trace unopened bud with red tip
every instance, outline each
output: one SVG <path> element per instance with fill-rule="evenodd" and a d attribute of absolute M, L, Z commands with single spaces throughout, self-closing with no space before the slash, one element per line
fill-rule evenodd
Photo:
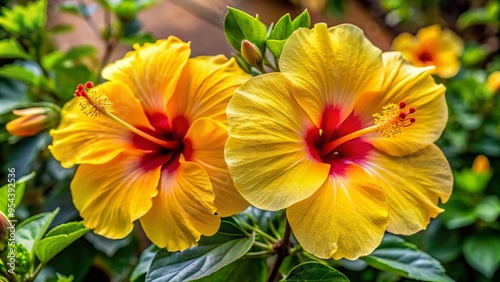
<path fill-rule="evenodd" d="M 13 110 L 13 114 L 20 116 L 6 124 L 6 128 L 9 133 L 14 136 L 22 137 L 26 137 L 35 135 L 45 130 L 57 126 L 57 121 L 60 115 L 59 108 L 55 105 L 51 106 L 47 106 L 27 108 L 25 109 Z"/>
<path fill-rule="evenodd" d="M 241 53 L 244 60 L 250 65 L 256 67 L 261 67 L 263 58 L 261 52 L 257 46 L 246 39 L 242 41 L 241 46 Z"/>

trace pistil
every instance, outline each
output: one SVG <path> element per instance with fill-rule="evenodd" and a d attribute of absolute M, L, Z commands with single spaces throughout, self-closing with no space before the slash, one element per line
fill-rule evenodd
<path fill-rule="evenodd" d="M 157 138 L 135 127 L 124 121 L 112 113 L 112 108 L 111 110 L 112 103 L 107 96 L 102 93 L 94 91 L 87 93 L 87 90 L 93 87 L 92 82 L 86 82 L 85 87 L 81 84 L 78 85 L 74 95 L 83 99 L 80 103 L 81 110 L 86 115 L 94 118 L 103 115 L 123 126 L 132 132 L 152 142 L 169 149 L 178 149 L 181 144 L 177 140 L 173 141 L 165 141 Z"/>

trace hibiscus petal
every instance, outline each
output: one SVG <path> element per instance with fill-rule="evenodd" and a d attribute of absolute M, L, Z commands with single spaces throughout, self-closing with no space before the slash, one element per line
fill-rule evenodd
<path fill-rule="evenodd" d="M 382 107 L 390 103 L 398 104 L 401 100 L 407 103 L 407 108 L 416 107 L 416 112 L 409 117 L 415 117 L 416 121 L 413 125 L 403 128 L 401 133 L 394 138 L 387 138 L 378 133 L 371 134 L 365 137 L 377 148 L 387 153 L 398 156 L 410 154 L 435 142 L 440 136 L 446 125 L 448 117 L 448 110 L 444 94 L 445 86 L 436 84 L 431 74 L 433 67 L 419 68 L 410 65 L 399 52 L 388 52 L 383 55 L 384 60 L 385 78 L 382 92 L 375 94 L 362 95 L 356 103 L 356 113 L 362 117 L 365 122 L 373 122 L 372 115 L 377 112 L 382 112 Z"/>
<path fill-rule="evenodd" d="M 225 113 L 227 105 L 236 88 L 240 86 L 251 77 L 241 69 L 233 58 L 229 60 L 223 55 L 217 56 L 203 56 L 189 59 L 181 74 L 177 87 L 174 94 L 168 104 L 168 110 L 169 120 L 173 120 L 177 116 L 184 116 L 188 121 L 192 122 L 198 118 L 206 117 L 221 123 L 227 124 L 226 113 Z"/>
<path fill-rule="evenodd" d="M 224 157 L 224 147 L 228 136 L 226 128 L 210 119 L 202 118 L 195 121 L 191 126 L 185 138 L 185 143 L 189 143 L 189 156 L 186 155 L 186 160 L 194 162 L 200 165 L 207 173 L 212 184 L 215 195 L 215 205 L 217 208 L 217 213 L 222 217 L 226 217 L 243 211 L 250 205 L 239 193 L 236 189 L 230 176 Z"/>
<path fill-rule="evenodd" d="M 139 168 L 139 163 L 142 156 L 140 152 L 133 151 L 121 154 L 111 161 L 105 164 L 95 165 L 84 164 L 79 166 L 71 185 L 72 198 L 75 206 L 84 220 L 84 225 L 98 234 L 108 238 L 117 239 L 125 237 L 133 228 L 132 222 L 145 214 L 152 207 L 152 199 L 157 193 L 157 188 L 160 176 L 160 168 L 146 171 Z"/>
<path fill-rule="evenodd" d="M 190 55 L 190 50 L 189 43 L 182 42 L 178 37 L 171 36 L 165 40 L 159 40 L 155 43 L 147 43 L 142 46 L 134 45 L 135 51 L 131 51 L 122 59 L 108 65 L 102 70 L 102 77 L 108 80 L 124 84 L 129 86 L 134 94 L 141 102 L 147 113 L 152 114 L 160 112 L 165 112 L 167 103 L 174 92 L 180 74 Z"/>
<path fill-rule="evenodd" d="M 319 162 L 310 155 L 305 139 L 308 130 L 314 126 L 306 113 L 297 103 L 292 96 L 290 83 L 279 72 L 256 77 L 249 81 L 237 90 L 228 106 L 229 136 L 226 146 L 225 154 L 231 175 L 238 190 L 247 201 L 259 208 L 270 210 L 277 210 L 285 208 L 312 195 L 324 182 L 328 175 L 330 165 Z"/>
<path fill-rule="evenodd" d="M 108 162 L 122 152 L 133 148 L 131 141 L 132 133 L 124 127 L 104 116 L 94 118 L 84 115 L 81 110 L 79 104 L 81 98 L 74 98 L 65 105 L 62 110 L 62 119 L 60 124 L 57 129 L 50 131 L 53 141 L 49 148 L 54 157 L 59 161 L 63 167 L 67 168 L 71 167 L 75 164 L 102 164 Z M 149 123 L 138 100 L 133 97 L 133 95 L 128 88 L 120 84 L 108 82 L 97 86 L 94 90 L 105 94 L 113 104 L 112 107 L 113 114 L 132 125 L 136 126 L 149 127 Z"/>
<path fill-rule="evenodd" d="M 370 254 L 380 243 L 384 233 L 387 221 L 387 205 L 384 194 L 371 178 L 359 166 L 353 165 L 348 168 L 345 176 L 331 176 L 315 194 L 305 200 L 290 206 L 287 210 L 287 217 L 293 232 L 298 241 L 305 250 L 321 258 L 329 258 L 338 259 L 345 258 L 353 260 L 361 256 Z"/>
<path fill-rule="evenodd" d="M 166 247 L 168 251 L 174 251 L 183 250 L 195 246 L 201 235 L 210 236 L 216 233 L 220 224 L 220 220 L 219 216 L 215 215 L 216 209 L 213 203 L 214 199 L 214 195 L 209 177 L 202 167 L 194 163 L 181 161 L 178 168 L 171 172 L 163 170 L 161 176 L 159 191 L 158 195 L 153 199 L 153 205 L 147 214 L 140 218 L 141 225 L 149 239 L 156 245 L 161 248 Z"/>
<path fill-rule="evenodd" d="M 372 44 L 363 34 L 362 30 L 355 26 L 347 24 L 340 25 L 327 29 L 326 24 L 318 24 L 312 29 L 300 29 L 292 34 L 285 45 L 280 60 L 280 66 L 282 73 L 293 82 L 293 95 L 319 128 L 322 113 L 326 106 L 333 106 L 341 109 L 341 122 L 352 112 L 355 99 L 364 91 L 379 91 L 383 80 L 381 51 Z"/>
<path fill-rule="evenodd" d="M 389 218 L 387 230 L 392 233 L 409 235 L 426 228 L 431 218 L 435 217 L 444 210 L 437 206 L 440 198 L 443 203 L 448 200 L 452 191 L 453 181 L 451 170 L 445 157 L 441 151 L 436 145 L 432 144 L 410 155 L 402 157 L 395 157 L 376 151 L 371 155 L 364 166 L 378 181 L 387 198 L 389 209 Z"/>

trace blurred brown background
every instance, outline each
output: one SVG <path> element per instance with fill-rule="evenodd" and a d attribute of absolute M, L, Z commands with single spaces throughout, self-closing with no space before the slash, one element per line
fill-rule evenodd
<path fill-rule="evenodd" d="M 317 0 L 286 1 L 282 0 L 163 0 L 139 13 L 138 19 L 143 24 L 142 31 L 151 33 L 158 39 L 174 35 L 185 41 L 191 41 L 192 55 L 212 55 L 221 53 L 230 56 L 233 51 L 226 40 L 222 28 L 222 22 L 227 10 L 227 6 L 235 7 L 252 15 L 258 14 L 262 21 L 267 24 L 275 22 L 284 14 L 290 13 L 293 18 L 306 8 L 310 11 L 313 24 L 319 22 L 325 22 L 331 25 L 342 23 L 352 23 L 363 29 L 366 35 L 373 43 L 384 51 L 389 49 L 393 36 L 390 31 L 380 25 L 373 16 L 375 12 L 360 4 L 360 1 L 345 1 L 344 13 L 331 18 L 320 11 L 325 1 Z M 56 42 L 62 50 L 66 50 L 73 46 L 81 44 L 91 44 L 99 47 L 100 56 L 103 56 L 105 44 L 92 30 L 87 22 L 82 18 L 55 10 L 57 5 L 66 2 L 62 0 L 50 0 L 49 4 L 48 23 L 49 27 L 64 23 L 69 23 L 76 27 L 73 31 L 56 37 Z M 121 57 L 131 48 L 120 44 L 114 51 L 108 61 L 112 61 Z M 103 27 L 105 20 L 105 16 L 102 10 L 92 14 L 92 19 L 98 27 Z M 89 4 L 93 1 L 75 1 Z"/>

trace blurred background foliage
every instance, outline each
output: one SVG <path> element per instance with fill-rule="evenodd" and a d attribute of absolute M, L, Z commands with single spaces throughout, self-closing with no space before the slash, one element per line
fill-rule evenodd
<path fill-rule="evenodd" d="M 263 1 L 239 0 L 207 1 L 181 0 L 161 1 L 157 0 L 37 1 L 15 1 L 1 0 L 0 19 L 0 117 L 1 182 L 6 183 L 7 168 L 15 167 L 17 178 L 35 171 L 37 175 L 28 182 L 23 202 L 16 212 L 20 221 L 38 213 L 61 208 L 52 225 L 80 219 L 73 205 L 68 187 L 75 169 L 64 169 L 51 156 L 46 147 L 51 141 L 48 130 L 57 126 L 60 108 L 72 97 L 76 84 L 88 81 L 101 82 L 99 72 L 106 63 L 122 56 L 135 43 L 153 42 L 157 38 L 165 38 L 171 34 L 192 42 L 193 55 L 224 53 L 229 56 L 234 53 L 224 37 L 222 21 L 228 5 L 254 14 L 258 13 L 266 24 L 276 21 L 287 12 L 296 17 L 305 7 L 310 11 L 313 24 L 322 20 L 330 25 L 345 22 L 357 24 L 375 44 L 385 51 L 389 49 L 393 38 L 404 31 L 414 34 L 421 28 L 435 23 L 448 28 L 463 38 L 465 45 L 459 73 L 454 78 L 435 80 L 446 85 L 449 110 L 448 124 L 438 144 L 445 153 L 454 172 L 455 184 L 451 199 L 443 206 L 445 212 L 432 221 L 428 229 L 406 239 L 441 261 L 449 276 L 458 281 L 500 281 L 500 122 L 500 84 L 491 74 L 500 70 L 499 39 L 500 2 L 496 0 L 287 0 Z M 137 227 L 136 232 L 121 240 L 111 240 L 89 233 L 54 258 L 42 272 L 36 281 L 57 281 L 56 273 L 74 276 L 74 281 L 128 281 L 142 251 L 151 245 Z M 396 274 L 377 270 L 358 260 L 331 263 L 353 281 L 402 281 Z M 11 136 L 4 125 L 17 117 L 11 110 L 42 107 L 35 132 L 29 136 Z M 293 256 L 287 260 L 309 261 L 309 257 Z"/>

